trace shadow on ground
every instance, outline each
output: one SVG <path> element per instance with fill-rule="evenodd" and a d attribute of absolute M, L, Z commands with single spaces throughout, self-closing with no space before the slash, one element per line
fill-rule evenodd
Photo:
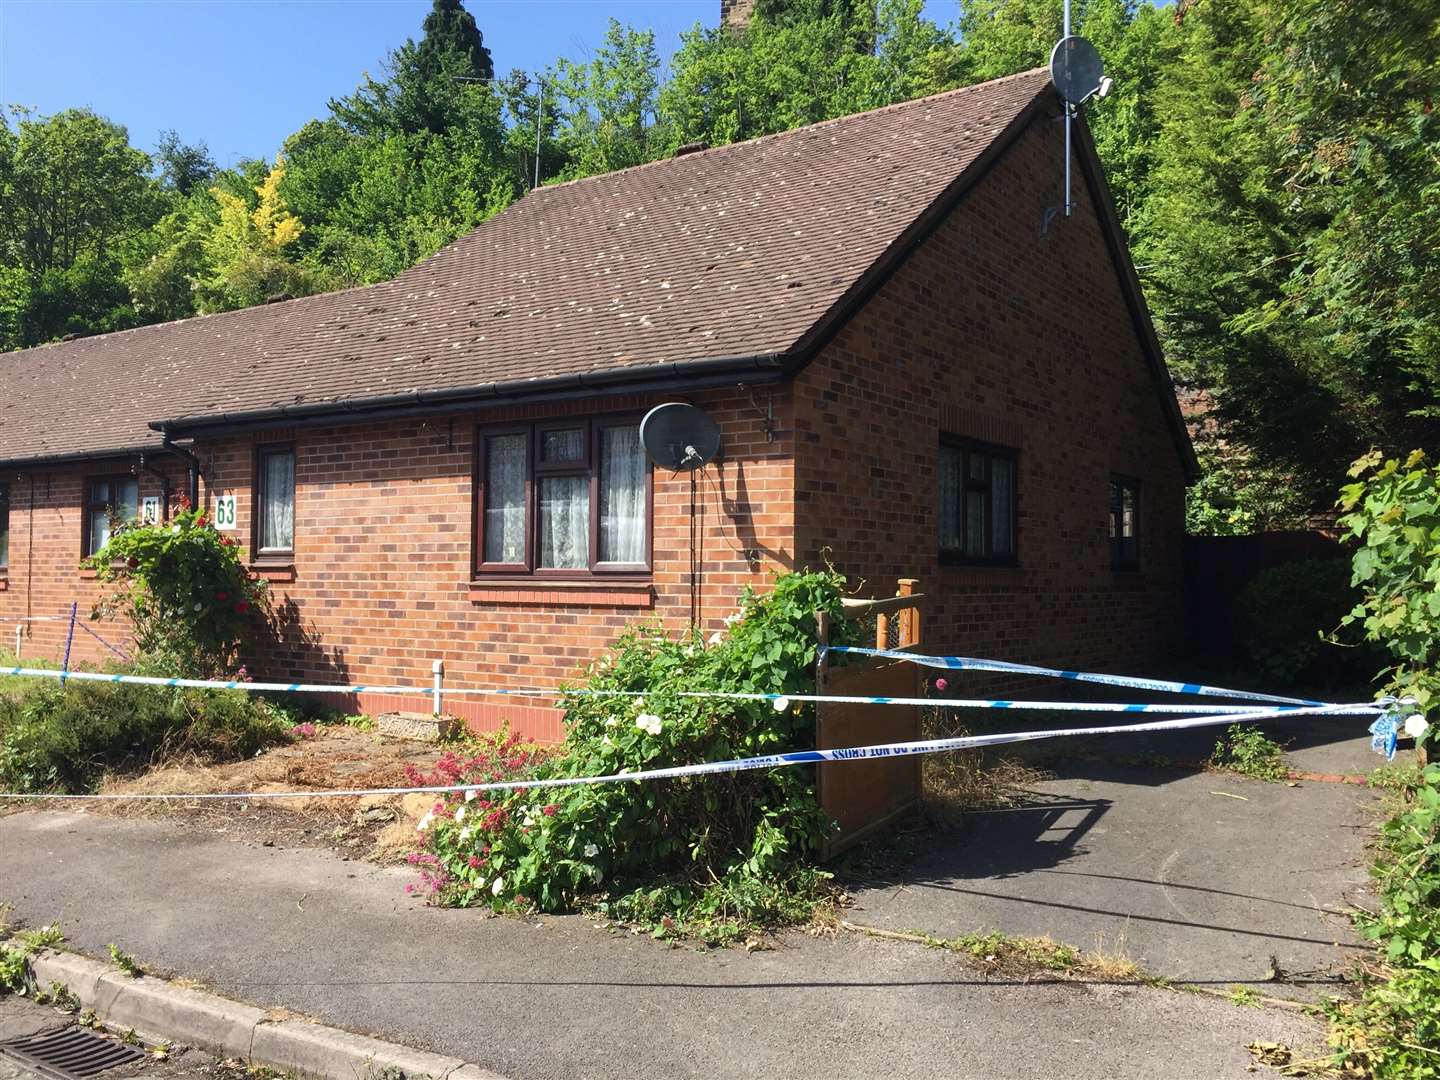
<path fill-rule="evenodd" d="M 1151 975 L 1206 984 L 1261 984 L 1272 995 L 1308 998 L 1343 987 L 1349 970 L 1367 948 L 1355 935 L 1348 913 L 1356 903 L 1368 904 L 1367 839 L 1379 810 L 1377 796 L 1368 788 L 1338 783 L 1264 783 L 1231 774 L 1137 763 L 1159 755 L 1137 739 L 1116 758 L 1115 740 L 1075 740 L 1042 758 L 1056 779 L 1031 786 L 1021 806 L 968 812 L 956 828 L 921 827 L 880 842 L 843 864 L 842 875 L 856 903 L 850 921 L 885 930 L 914 930 L 943 938 L 990 931 L 1041 937 L 1131 960 Z M 1292 759 L 1319 752 L 1336 771 L 1353 772 L 1372 767 L 1367 738 L 1328 720 L 1296 732 Z M 1175 757 L 1188 751 L 1163 743 Z"/>

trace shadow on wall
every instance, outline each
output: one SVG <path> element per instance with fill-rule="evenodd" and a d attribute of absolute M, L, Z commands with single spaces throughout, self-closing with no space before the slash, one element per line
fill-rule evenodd
<path fill-rule="evenodd" d="M 256 663 L 264 675 L 282 679 L 292 679 L 318 683 L 349 684 L 350 675 L 343 648 L 325 646 L 315 629 L 313 622 L 307 623 L 294 599 L 288 598 L 272 609 L 268 627 L 270 637 L 265 646 L 257 651 Z"/>
<path fill-rule="evenodd" d="M 721 510 L 730 521 L 734 529 L 739 555 L 747 560 L 753 568 L 762 558 L 771 560 L 787 571 L 794 571 L 794 558 L 791 553 L 762 545 L 755 530 L 743 461 L 737 460 L 735 464 L 734 492 L 733 497 L 726 494 L 725 462 L 721 462 L 715 470 L 717 494 Z"/>

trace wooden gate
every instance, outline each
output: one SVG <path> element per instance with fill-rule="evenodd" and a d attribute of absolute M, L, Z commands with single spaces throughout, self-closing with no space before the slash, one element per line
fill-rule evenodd
<path fill-rule="evenodd" d="M 829 763 L 818 765 L 818 791 L 822 808 L 840 827 L 825 843 L 821 855 L 827 859 L 894 821 L 917 805 L 921 796 L 921 756 Z M 822 703 L 817 706 L 817 748 L 830 749 L 919 740 L 920 736 L 920 706 Z M 823 695 L 921 697 L 923 676 L 918 664 L 873 657 L 848 656 L 843 666 L 832 667 L 823 655 L 817 669 L 817 693 Z M 900 579 L 897 597 L 879 600 L 845 600 L 846 614 L 865 623 L 874 618 L 874 646 L 880 649 L 917 649 L 921 643 L 921 596 L 915 593 L 916 579 Z M 820 643 L 828 645 L 830 626 L 823 614 L 819 621 Z"/>

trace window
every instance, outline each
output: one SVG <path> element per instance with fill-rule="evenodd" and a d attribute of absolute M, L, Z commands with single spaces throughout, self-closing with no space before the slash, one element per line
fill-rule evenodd
<path fill-rule="evenodd" d="M 651 472 L 639 441 L 638 425 L 632 421 L 597 420 L 480 430 L 477 448 L 477 571 L 484 573 L 532 573 L 556 577 L 649 571 Z"/>
<path fill-rule="evenodd" d="M 4 575 L 8 567 L 10 492 L 8 485 L 0 484 L 0 576 Z"/>
<path fill-rule="evenodd" d="M 1137 480 L 1121 477 L 1112 477 L 1109 486 L 1109 534 L 1112 568 L 1128 570 L 1139 569 L 1138 529 L 1139 484 Z"/>
<path fill-rule="evenodd" d="M 114 526 L 135 520 L 138 512 L 138 481 L 132 477 L 119 476 L 92 479 L 87 482 L 87 499 L 85 509 L 84 555 L 88 557 L 100 551 L 108 542 Z"/>
<path fill-rule="evenodd" d="M 939 463 L 939 545 L 943 561 L 971 563 L 1013 563 L 1016 555 L 1016 459 L 1013 450 L 965 441 L 942 435 Z"/>
<path fill-rule="evenodd" d="M 254 550 L 259 558 L 292 555 L 294 544 L 294 448 L 288 445 L 259 446 L 256 456 L 256 490 L 254 520 Z"/>

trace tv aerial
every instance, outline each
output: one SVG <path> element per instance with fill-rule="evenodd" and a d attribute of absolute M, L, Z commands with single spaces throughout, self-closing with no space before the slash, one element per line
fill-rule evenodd
<path fill-rule="evenodd" d="M 689 520 L 691 628 L 693 633 L 699 619 L 700 575 L 702 560 L 700 546 L 703 539 L 697 526 L 697 489 L 699 471 L 718 456 L 721 444 L 720 427 L 708 413 L 689 403 L 673 402 L 655 406 L 642 419 L 639 430 L 640 441 L 648 457 L 656 466 L 675 472 L 688 472 L 690 477 L 690 516 Z"/>
<path fill-rule="evenodd" d="M 1085 38 L 1072 34 L 1070 0 L 1065 0 L 1063 12 L 1063 36 L 1052 50 L 1049 69 L 1052 83 L 1064 103 L 1064 194 L 1063 211 L 1066 218 L 1071 215 L 1074 204 L 1072 197 L 1071 171 L 1072 123 L 1080 108 L 1093 97 L 1104 98 L 1111 89 L 1112 80 L 1104 74 L 1103 62 L 1096 47 Z M 1053 216 L 1053 208 L 1046 213 L 1045 228 Z"/>

